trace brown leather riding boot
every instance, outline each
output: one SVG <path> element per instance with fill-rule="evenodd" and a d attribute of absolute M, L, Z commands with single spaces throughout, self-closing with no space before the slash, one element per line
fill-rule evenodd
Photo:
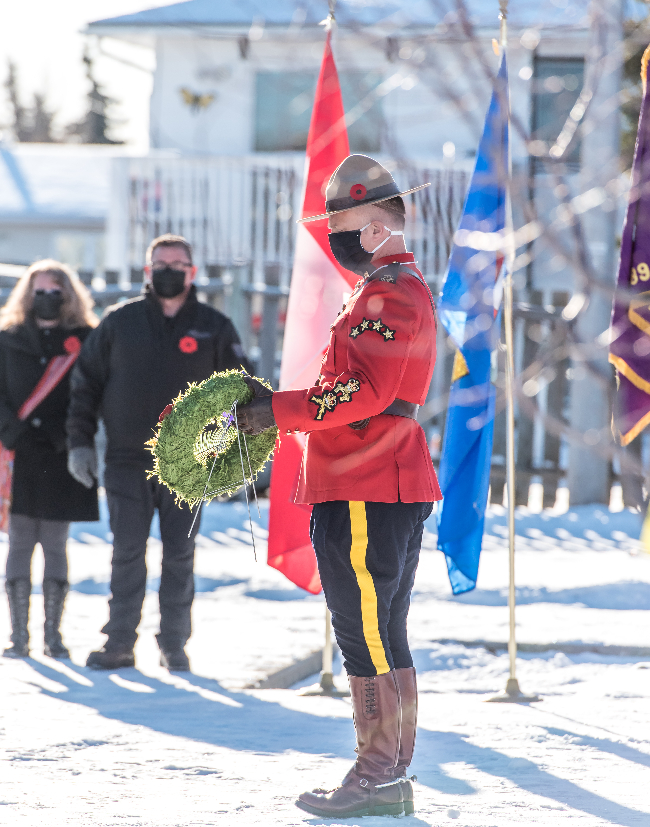
<path fill-rule="evenodd" d="M 358 758 L 340 787 L 329 793 L 317 792 L 304 792 L 296 802 L 297 806 L 310 813 L 326 818 L 359 817 L 369 815 L 401 815 L 404 811 L 402 788 L 403 784 L 396 780 L 394 773 L 399 754 L 400 732 L 400 716 L 399 693 L 394 671 L 377 676 L 349 678 L 357 743 Z"/>
<path fill-rule="evenodd" d="M 402 778 L 402 788 L 404 800 L 404 809 L 406 816 L 414 813 L 413 796 L 413 788 L 410 779 L 406 778 L 406 771 L 411 762 L 413 755 L 416 735 L 418 702 L 417 701 L 417 692 L 416 671 L 414 667 L 393 670 L 394 672 L 400 696 L 401 722 L 401 730 L 399 754 L 397 765 L 395 769 L 395 778 Z"/>

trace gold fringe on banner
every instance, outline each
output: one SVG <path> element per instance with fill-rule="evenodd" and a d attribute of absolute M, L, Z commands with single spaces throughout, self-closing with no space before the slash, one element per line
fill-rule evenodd
<path fill-rule="evenodd" d="M 451 381 L 452 384 L 459 379 L 469 374 L 470 372 L 465 359 L 461 351 L 457 349 L 454 358 Z"/>
<path fill-rule="evenodd" d="M 645 50 L 642 56 L 641 63 L 641 69 L 640 73 L 642 81 L 643 87 L 643 93 L 645 94 L 646 87 L 647 83 L 647 70 L 648 64 L 650 60 L 650 44 Z"/>

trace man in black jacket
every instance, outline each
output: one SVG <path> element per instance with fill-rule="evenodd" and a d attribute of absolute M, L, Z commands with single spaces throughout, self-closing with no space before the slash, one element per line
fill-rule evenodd
<path fill-rule="evenodd" d="M 158 508 L 163 549 L 159 597 L 161 621 L 158 637 L 162 665 L 171 670 L 189 670 L 189 661 L 183 648 L 191 633 L 191 609 L 194 593 L 193 565 L 198 519 L 189 538 L 193 515 L 186 504 L 181 509 L 168 489 L 146 475 L 153 460 L 144 443 L 151 438 L 162 410 L 191 382 L 200 382 L 216 371 L 249 366 L 232 322 L 217 310 L 197 300 L 190 243 L 180 236 L 165 235 L 154 240 L 148 249 L 144 296 L 109 309 L 98 328 L 87 338 L 72 375 L 72 393 L 67 423 L 70 474 L 89 488 L 97 474 L 94 440 L 99 416 L 104 420 L 107 437 L 105 483 L 113 541 L 110 610 L 109 621 L 101 631 L 109 636 L 102 650 L 90 653 L 86 665 L 100 670 L 134 665 L 134 650 L 146 586 L 145 551 L 154 510 Z"/>

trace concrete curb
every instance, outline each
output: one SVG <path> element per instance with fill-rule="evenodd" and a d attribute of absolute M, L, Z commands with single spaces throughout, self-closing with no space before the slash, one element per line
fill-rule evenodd
<path fill-rule="evenodd" d="M 650 647 L 628 646 L 566 642 L 556 642 L 552 643 L 517 643 L 518 651 L 524 653 L 541 653 L 554 651 L 566 654 L 579 654 L 590 653 L 608 656 L 628 657 L 641 659 L 650 658 Z M 300 659 L 256 682 L 245 687 L 247 689 L 287 689 L 300 681 L 319 673 L 322 667 L 322 650 L 316 650 L 304 658 Z M 483 648 L 492 653 L 507 651 L 508 643 L 483 640 L 440 639 L 431 641 L 431 644 L 458 645 L 470 648 Z"/>
<path fill-rule="evenodd" d="M 307 678 L 320 672 L 322 667 L 322 650 L 316 650 L 306 657 L 296 661 L 258 681 L 245 687 L 247 689 L 277 689 L 275 688 L 287 689 L 299 682 Z"/>

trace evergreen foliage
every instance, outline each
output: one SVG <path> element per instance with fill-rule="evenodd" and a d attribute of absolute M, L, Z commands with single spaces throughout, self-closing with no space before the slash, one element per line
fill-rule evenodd
<path fill-rule="evenodd" d="M 11 126 L 16 140 L 20 142 L 34 142 L 45 143 L 56 142 L 52 132 L 52 123 L 55 113 L 48 110 L 46 106 L 45 95 L 40 93 L 34 93 L 32 107 L 26 107 L 21 104 L 18 83 L 18 77 L 15 64 L 9 59 L 8 64 L 8 75 L 5 83 L 13 116 L 13 122 Z"/>
<path fill-rule="evenodd" d="M 205 495 L 206 502 L 223 493 L 234 494 L 242 485 L 242 456 L 247 483 L 253 482 L 273 453 L 279 429 L 273 427 L 254 437 L 241 435 L 241 455 L 236 426 L 226 423 L 224 418 L 229 412 L 234 401 L 245 406 L 252 398 L 252 392 L 243 379 L 240 371 L 232 370 L 214 374 L 202 383 L 193 383 L 173 401 L 172 409 L 159 424 L 157 434 L 146 444 L 154 457 L 154 467 L 149 476 L 155 476 L 183 501 L 188 502 L 192 508 Z M 214 445 L 220 440 L 225 447 L 218 455 L 214 463 Z M 249 458 L 252 471 L 252 480 L 249 470 Z"/>
<path fill-rule="evenodd" d="M 68 140 L 75 140 L 84 144 L 122 144 L 122 141 L 113 140 L 109 135 L 111 127 L 108 109 L 117 101 L 106 95 L 94 75 L 93 61 L 87 51 L 82 58 L 86 69 L 86 76 L 91 86 L 87 96 L 88 106 L 86 113 L 80 121 L 67 126 L 65 132 Z"/>
<path fill-rule="evenodd" d="M 63 131 L 63 138 L 56 137 L 53 130 L 53 121 L 56 113 L 48 108 L 45 95 L 38 92 L 34 93 L 32 106 L 24 106 L 21 100 L 17 69 L 15 64 L 9 59 L 7 79 L 4 84 L 7 91 L 13 121 L 9 125 L 16 141 L 45 143 L 60 142 L 76 142 L 86 144 L 120 144 L 124 142 L 110 138 L 111 124 L 109 109 L 117 101 L 106 95 L 94 75 L 93 59 L 86 52 L 83 57 L 87 79 L 90 83 L 90 89 L 87 96 L 87 110 L 80 121 L 67 125 Z"/>

